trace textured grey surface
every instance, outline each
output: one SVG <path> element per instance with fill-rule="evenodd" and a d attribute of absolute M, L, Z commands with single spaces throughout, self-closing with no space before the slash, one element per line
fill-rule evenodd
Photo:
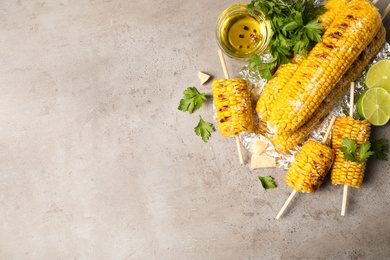
<path fill-rule="evenodd" d="M 218 57 L 214 34 L 214 25 L 220 11 L 239 1 L 186 1 L 64 0 L 28 1 L 0 1 L 0 259 L 386 259 L 390 258 L 390 228 L 389 217 L 390 162 L 369 162 L 364 184 L 360 190 L 350 189 L 347 216 L 340 217 L 342 188 L 331 185 L 328 178 L 316 195 L 298 194 L 280 221 L 273 220 L 291 190 L 283 181 L 284 171 L 276 169 L 249 171 L 248 160 L 249 154 L 245 151 L 246 165 L 239 164 L 233 139 L 223 138 L 216 132 L 206 145 L 192 132 L 200 114 L 206 120 L 213 121 L 212 105 L 210 101 L 192 115 L 176 110 L 185 87 L 194 86 L 211 95 L 210 82 L 200 87 L 197 71 L 202 70 L 218 78 L 223 76 Z M 275 178 L 279 188 L 263 191 L 256 176 L 269 174 Z M 373 129 L 374 136 L 390 139 L 390 125 Z M 229 71 L 234 76 L 245 63 L 228 60 Z M 379 0 L 382 11 L 390 1 Z M 390 28 L 389 15 L 384 24 Z"/>

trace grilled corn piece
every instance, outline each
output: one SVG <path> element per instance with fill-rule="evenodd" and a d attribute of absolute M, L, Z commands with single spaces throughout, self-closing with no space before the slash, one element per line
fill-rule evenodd
<path fill-rule="evenodd" d="M 223 136 L 233 136 L 241 132 L 253 132 L 253 119 L 251 102 L 250 91 L 246 81 L 239 78 L 235 78 L 233 79 L 224 79 L 214 80 L 212 84 L 212 89 L 218 124 L 220 131 Z"/>
<path fill-rule="evenodd" d="M 309 119 L 337 82 L 348 69 L 353 62 L 371 41 L 379 29 L 381 24 L 381 19 L 377 9 L 371 3 L 366 0 L 352 0 L 341 13 L 337 16 L 335 20 L 323 35 L 323 41 L 317 44 L 310 52 L 307 59 L 303 61 L 295 73 L 293 77 L 284 87 L 279 96 L 278 105 L 272 110 L 269 121 L 271 127 L 271 131 L 275 132 L 282 131 L 295 131 Z"/>
<path fill-rule="evenodd" d="M 333 185 L 341 184 L 358 188 L 360 188 L 363 180 L 366 163 L 365 161 L 361 164 L 344 159 L 344 153 L 339 149 L 342 145 L 342 138 L 345 137 L 354 140 L 359 148 L 365 142 L 369 141 L 371 125 L 368 120 L 356 120 L 349 116 L 344 116 L 336 119 L 333 132 L 332 141 L 332 146 L 335 150 L 335 160 L 331 172 L 331 181 Z"/>
<path fill-rule="evenodd" d="M 308 140 L 302 147 L 291 166 L 286 175 L 284 180 L 286 181 L 288 185 L 297 191 L 301 191 L 310 193 L 314 193 L 318 189 L 327 173 L 331 167 L 334 157 L 334 150 L 324 144 L 318 142 L 313 140 Z"/>
<path fill-rule="evenodd" d="M 307 122 L 296 131 L 293 133 L 283 131 L 272 137 L 271 141 L 277 151 L 286 153 L 304 140 L 313 128 L 329 111 L 329 110 L 340 96 L 361 73 L 370 61 L 378 52 L 383 45 L 386 39 L 386 31 L 382 23 L 380 29 L 372 41 L 359 56 L 330 93 Z"/>

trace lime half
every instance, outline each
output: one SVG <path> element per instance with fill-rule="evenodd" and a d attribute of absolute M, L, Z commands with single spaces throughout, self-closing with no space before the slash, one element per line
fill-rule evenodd
<path fill-rule="evenodd" d="M 379 87 L 385 88 L 390 94 L 390 60 L 388 59 L 383 59 L 374 64 L 372 67 L 370 67 L 367 73 L 365 81 L 368 88 Z"/>
<path fill-rule="evenodd" d="M 376 88 L 371 88 L 361 94 L 358 100 L 357 105 L 357 109 L 360 116 L 364 119 L 367 119 L 372 123 L 370 124 L 378 126 L 385 125 L 389 121 L 390 115 L 390 95 L 384 88 L 378 87 L 374 87 Z"/>

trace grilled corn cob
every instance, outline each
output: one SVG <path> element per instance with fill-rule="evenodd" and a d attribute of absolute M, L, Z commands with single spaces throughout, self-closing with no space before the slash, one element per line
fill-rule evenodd
<path fill-rule="evenodd" d="M 263 90 L 257 102 L 256 109 L 259 119 L 264 122 L 268 121 L 269 113 L 273 108 L 274 105 L 277 101 L 279 92 L 291 78 L 304 58 L 300 56 L 295 56 L 291 63 L 284 64 L 280 65 L 276 72 L 274 74 L 271 80 L 268 81 Z M 322 14 L 317 17 L 318 20 L 321 21 L 321 30 L 325 31 L 334 20 L 337 13 L 347 4 L 348 0 L 330 0 L 325 3 L 326 11 Z M 262 123 L 260 121 L 260 127 L 262 127 Z"/>
<path fill-rule="evenodd" d="M 354 140 L 359 148 L 360 146 L 369 140 L 371 126 L 368 120 L 355 120 L 349 116 L 344 116 L 346 117 L 337 118 L 334 125 L 332 140 L 332 146 L 336 152 L 335 160 L 331 172 L 331 181 L 333 185 L 341 184 L 358 188 L 360 187 L 363 180 L 366 163 L 365 161 L 361 164 L 344 159 L 344 153 L 339 149 L 342 145 L 342 138 L 345 137 Z"/>
<path fill-rule="evenodd" d="M 356 79 L 367 65 L 371 59 L 375 57 L 375 56 L 383 45 L 386 39 L 386 31 L 382 23 L 380 29 L 372 41 L 359 56 L 330 93 L 307 122 L 296 131 L 293 133 L 283 131 L 272 137 L 271 141 L 277 151 L 286 153 L 290 150 L 294 149 L 295 146 L 302 142 L 313 128 L 329 111 L 329 110 L 340 96 L 350 85 L 350 83 Z"/>
<path fill-rule="evenodd" d="M 286 181 L 288 185 L 297 191 L 302 191 L 310 193 L 314 193 L 318 189 L 327 173 L 331 167 L 334 157 L 334 150 L 324 144 L 318 142 L 313 140 L 308 140 L 302 147 L 291 166 L 286 175 L 284 180 Z"/>
<path fill-rule="evenodd" d="M 347 5 L 348 1 L 349 0 L 330 0 L 325 3 L 326 11 L 322 14 L 317 17 L 317 18 L 321 23 L 321 30 L 324 31 L 329 27 L 334 20 L 337 14 L 338 13 Z"/>
<path fill-rule="evenodd" d="M 303 61 L 295 73 L 293 77 L 286 85 L 280 93 L 278 105 L 272 110 L 269 121 L 272 131 L 276 132 L 281 131 L 295 131 L 306 122 L 315 111 L 337 82 L 373 38 L 377 32 L 381 24 L 381 20 L 378 11 L 372 4 L 365 0 L 351 0 L 347 5 L 343 12 L 338 15 L 335 20 L 323 35 L 323 41 L 317 44 L 310 52 L 307 59 Z"/>
<path fill-rule="evenodd" d="M 233 136 L 241 132 L 247 131 L 252 132 L 253 130 L 253 119 L 251 103 L 250 91 L 246 81 L 239 78 L 232 79 L 224 79 L 214 80 L 212 84 L 212 89 L 218 124 L 220 131 L 223 136 Z"/>
<path fill-rule="evenodd" d="M 298 67 L 300 63 L 288 63 L 279 66 L 279 67 L 271 79 L 267 83 L 261 93 L 260 97 L 257 102 L 256 107 L 256 111 L 260 121 L 267 122 L 269 117 L 269 113 L 273 108 L 275 103 L 277 102 L 278 94 L 284 86 L 291 78 Z"/>

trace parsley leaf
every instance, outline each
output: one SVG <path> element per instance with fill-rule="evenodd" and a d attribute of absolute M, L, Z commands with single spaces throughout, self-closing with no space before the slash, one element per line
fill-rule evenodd
<path fill-rule="evenodd" d="M 199 109 L 202 105 L 204 103 L 202 102 L 207 100 L 206 94 L 204 93 L 199 93 L 199 91 L 195 88 L 197 87 L 188 87 L 187 89 L 183 91 L 183 97 L 180 101 L 178 108 L 178 110 L 185 112 L 188 111 L 191 115 L 195 109 Z"/>
<path fill-rule="evenodd" d="M 374 158 L 381 160 L 388 160 L 388 155 L 389 149 L 388 140 L 383 138 L 381 139 L 380 139 L 372 141 L 372 145 L 371 148 L 374 153 Z"/>
<path fill-rule="evenodd" d="M 258 176 L 259 179 L 264 189 L 276 188 L 276 184 L 274 182 L 272 177 L 271 176 L 267 176 L 263 177 L 264 176 Z"/>
<path fill-rule="evenodd" d="M 305 25 L 306 33 L 309 39 L 315 42 L 321 42 L 322 40 L 321 35 L 320 37 L 321 29 L 321 24 L 318 20 L 314 20 Z"/>
<path fill-rule="evenodd" d="M 202 139 L 206 144 L 212 132 L 215 132 L 215 128 L 214 127 L 211 123 L 207 122 L 204 121 L 200 115 L 200 119 L 198 124 L 195 128 L 194 130 L 196 134 L 196 135 L 201 136 Z"/>
<path fill-rule="evenodd" d="M 368 158 L 375 153 L 373 151 L 369 151 L 371 146 L 370 142 L 367 142 L 365 143 L 361 146 L 360 146 L 359 150 L 359 154 L 360 160 L 364 160 Z"/>

